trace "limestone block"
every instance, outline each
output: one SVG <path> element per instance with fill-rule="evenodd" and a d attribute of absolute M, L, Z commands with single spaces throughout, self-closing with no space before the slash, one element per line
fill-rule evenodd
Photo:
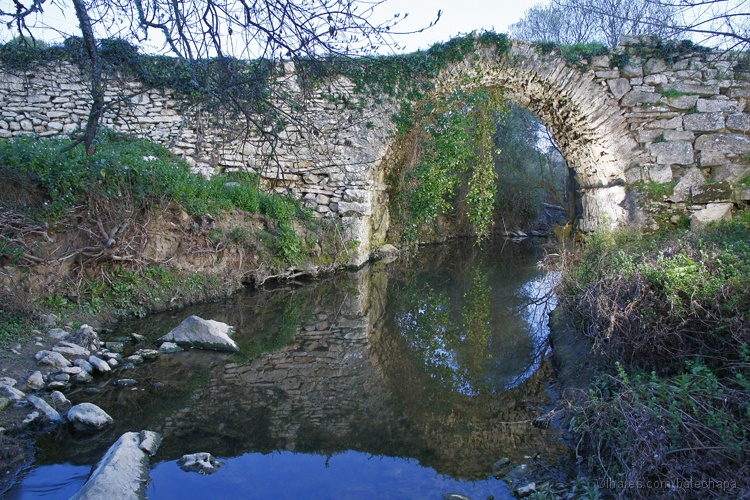
<path fill-rule="evenodd" d="M 665 130 L 663 136 L 665 140 L 670 141 L 688 141 L 692 142 L 695 138 L 695 134 L 691 131 L 677 130 Z"/>
<path fill-rule="evenodd" d="M 620 74 L 618 70 L 598 70 L 600 71 L 595 71 L 595 75 L 597 78 L 610 79 L 617 78 L 621 75 Z"/>
<path fill-rule="evenodd" d="M 697 167 L 692 167 L 685 172 L 674 187 L 673 192 L 666 200 L 676 203 L 686 201 L 688 197 L 693 191 L 698 189 L 706 183 L 705 177 Z"/>
<path fill-rule="evenodd" d="M 730 163 L 713 167 L 712 166 L 711 173 L 712 179 L 718 181 L 727 181 L 736 182 L 750 175 L 750 166 L 742 164 Z"/>
<path fill-rule="evenodd" d="M 683 120 L 681 116 L 676 116 L 669 119 L 657 120 L 644 124 L 644 128 L 666 129 L 677 130 L 683 128 Z"/>
<path fill-rule="evenodd" d="M 651 143 L 659 137 L 664 137 L 665 130 L 656 128 L 649 128 L 647 129 L 639 129 L 636 134 L 636 138 L 637 142 L 642 143 Z M 647 122 L 646 126 L 650 125 Z"/>
<path fill-rule="evenodd" d="M 623 77 L 634 78 L 643 77 L 643 69 L 641 65 L 633 63 L 627 63 L 623 68 L 619 68 Z"/>
<path fill-rule="evenodd" d="M 718 85 L 711 85 L 694 83 L 676 82 L 663 86 L 663 90 L 675 90 L 679 92 L 684 92 L 690 94 L 694 94 L 702 96 L 712 96 L 721 94 Z"/>
<path fill-rule="evenodd" d="M 716 222 L 720 220 L 728 220 L 732 218 L 732 210 L 734 207 L 733 203 L 709 203 L 706 208 L 693 213 L 690 220 L 691 224 L 691 228 L 700 228 L 711 222 Z"/>
<path fill-rule="evenodd" d="M 653 86 L 660 85 L 668 83 L 668 78 L 663 74 L 651 74 L 644 77 L 644 84 Z"/>
<path fill-rule="evenodd" d="M 698 113 L 685 115 L 683 119 L 684 126 L 686 130 L 690 130 L 698 132 L 715 132 L 725 128 L 725 122 L 724 113 L 720 112 L 713 112 L 711 113 Z"/>
<path fill-rule="evenodd" d="M 667 69 L 667 64 L 665 60 L 658 58 L 652 58 L 648 59 L 644 65 L 644 72 L 646 75 L 663 72 Z"/>
<path fill-rule="evenodd" d="M 610 90 L 610 91 L 618 101 L 620 99 L 631 90 L 631 86 L 627 78 L 618 78 L 616 79 L 606 81 Z"/>
<path fill-rule="evenodd" d="M 745 85 L 743 86 L 733 87 L 729 89 L 729 94 L 727 95 L 731 98 L 746 98 L 750 97 L 750 85 Z"/>
<path fill-rule="evenodd" d="M 726 154 L 742 154 L 750 152 L 750 137 L 738 134 L 705 134 L 698 137 L 695 142 L 695 149 L 702 152 L 709 151 L 714 151 Z"/>
<path fill-rule="evenodd" d="M 695 204 L 701 204 L 723 202 L 728 202 L 732 200 L 733 192 L 732 186 L 729 182 L 723 181 L 710 184 L 706 184 L 699 189 L 693 192 L 692 202 Z"/>
<path fill-rule="evenodd" d="M 734 113 L 727 116 L 726 123 L 726 127 L 731 130 L 736 131 L 742 132 L 746 132 L 750 131 L 750 116 L 746 113 Z"/>
<path fill-rule="evenodd" d="M 724 152 L 716 150 L 710 150 L 708 151 L 703 151 L 699 153 L 699 163 L 701 167 L 711 167 L 723 165 L 727 164 L 728 160 Z"/>
<path fill-rule="evenodd" d="M 372 214 L 370 203 L 348 202 L 342 201 L 338 203 L 338 211 L 343 215 L 355 215 L 368 216 Z"/>
<path fill-rule="evenodd" d="M 624 106 L 633 106 L 646 103 L 654 104 L 660 101 L 662 98 L 661 94 L 654 92 L 647 92 L 631 90 L 631 91 L 624 95 L 620 102 Z"/>
<path fill-rule="evenodd" d="M 734 100 L 714 98 L 715 99 L 705 99 L 699 98 L 697 101 L 697 111 L 700 113 L 721 112 L 736 113 L 743 111 L 745 106 L 744 103 Z"/>
<path fill-rule="evenodd" d="M 652 143 L 647 146 L 648 152 L 655 156 L 658 164 L 673 165 L 671 164 L 685 165 L 692 164 L 694 160 L 693 148 L 691 142 L 679 141 L 672 142 Z"/>
<path fill-rule="evenodd" d="M 692 108 L 696 105 L 699 98 L 697 95 L 686 95 L 666 99 L 668 105 L 673 108 L 681 110 L 687 110 Z"/>
<path fill-rule="evenodd" d="M 654 182 L 660 183 L 664 183 L 672 181 L 673 177 L 671 166 L 667 164 L 659 164 L 651 166 L 648 170 L 649 179 Z"/>

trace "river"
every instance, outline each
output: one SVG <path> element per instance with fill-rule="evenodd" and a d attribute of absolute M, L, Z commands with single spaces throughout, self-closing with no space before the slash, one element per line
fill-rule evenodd
<path fill-rule="evenodd" d="M 475 499 L 511 497 L 512 481 L 535 469 L 548 475 L 570 463 L 570 451 L 556 432 L 530 423 L 550 410 L 555 398 L 554 373 L 548 361 L 547 314 L 556 302 L 550 291 L 552 278 L 536 267 L 544 251 L 530 242 L 514 243 L 500 239 L 478 246 L 463 240 L 422 248 L 416 257 L 304 282 L 286 282 L 237 294 L 224 302 L 205 304 L 115 325 L 109 336 L 117 339 L 137 332 L 153 342 L 191 314 L 231 324 L 241 352 L 229 354 L 196 350 L 166 355 L 131 369 L 124 368 L 67 394 L 73 403 L 91 401 L 114 417 L 115 423 L 99 435 L 79 435 L 61 427 L 39 440 L 33 466 L 9 493 L 11 499 L 67 498 L 80 488 L 103 453 L 123 432 L 147 429 L 159 432 L 165 438 L 152 462 L 148 498 L 437 498 L 453 492 Z M 226 465 L 208 476 L 182 470 L 176 462 L 183 454 L 208 451 Z M 112 381 L 124 377 L 138 380 L 134 387 L 116 387 Z"/>

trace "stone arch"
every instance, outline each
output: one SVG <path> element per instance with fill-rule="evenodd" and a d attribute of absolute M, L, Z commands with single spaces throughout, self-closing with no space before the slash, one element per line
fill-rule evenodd
<path fill-rule="evenodd" d="M 479 48 L 474 55 L 450 67 L 442 73 L 437 84 L 438 92 L 448 93 L 457 88 L 482 87 L 501 87 L 510 101 L 534 112 L 551 132 L 569 165 L 575 170 L 581 193 L 584 212 L 580 225 L 583 231 L 593 231 L 599 228 L 618 226 L 629 222 L 629 214 L 624 206 L 626 173 L 638 154 L 638 145 L 631 135 L 628 124 L 618 102 L 606 87 L 596 81 L 593 72 L 585 72 L 570 66 L 559 56 L 539 54 L 531 44 L 513 40 L 509 53 L 497 56 L 488 48 Z"/>

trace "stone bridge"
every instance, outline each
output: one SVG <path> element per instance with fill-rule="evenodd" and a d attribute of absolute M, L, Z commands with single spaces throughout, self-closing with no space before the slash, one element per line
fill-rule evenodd
<path fill-rule="evenodd" d="M 719 209 L 725 211 L 748 201 L 750 194 L 739 182 L 750 172 L 750 117 L 746 109 L 750 93 L 750 75 L 738 70 L 737 55 L 699 50 L 668 54 L 647 50 L 644 41 L 630 40 L 610 55 L 596 56 L 572 65 L 556 51 L 545 55 L 529 44 L 513 41 L 509 52 L 500 56 L 481 46 L 459 63 L 448 66 L 437 76 L 436 93 L 446 95 L 467 85 L 502 88 L 509 100 L 533 111 L 550 130 L 578 179 L 584 212 L 579 224 L 584 231 L 629 224 L 641 227 L 673 222 L 686 215 Z M 385 181 L 389 157 L 399 145 L 392 117 L 401 103 L 355 95 L 352 83 L 342 77 L 310 94 L 301 90 L 293 65 L 287 64 L 277 80 L 292 100 L 285 101 L 285 110 L 296 119 L 271 142 L 227 125 L 227 118 L 184 101 L 176 92 L 148 89 L 138 82 L 110 79 L 106 97 L 123 103 L 103 119 L 106 126 L 157 141 L 188 160 L 195 170 L 208 176 L 221 170 L 248 169 L 259 173 L 266 184 L 277 191 L 296 195 L 323 217 L 338 217 L 348 230 L 348 239 L 360 242 L 350 263 L 360 265 L 386 240 L 388 225 L 388 188 Z M 87 113 L 86 77 L 72 64 L 63 62 L 16 72 L 0 67 L 0 137 L 30 134 L 53 136 L 71 132 L 84 125 Z M 671 184 L 673 195 L 653 200 L 637 192 L 649 183 Z"/>

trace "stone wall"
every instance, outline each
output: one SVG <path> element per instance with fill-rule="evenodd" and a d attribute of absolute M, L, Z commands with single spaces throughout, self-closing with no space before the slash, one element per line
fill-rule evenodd
<path fill-rule="evenodd" d="M 487 47 L 444 69 L 437 78 L 435 96 L 446 95 L 459 88 L 490 86 L 503 88 L 509 99 L 535 112 L 553 134 L 580 182 L 584 213 L 580 225 L 584 231 L 636 222 L 645 226 L 690 213 L 747 202 L 750 193 L 736 184 L 750 172 L 750 116 L 747 112 L 750 84 L 746 75 L 735 70 L 734 55 L 698 51 L 669 59 L 637 56 L 630 39 L 614 54 L 633 53 L 623 68 L 613 64 L 613 56 L 600 56 L 573 66 L 556 52 L 544 55 L 527 43 L 513 42 L 509 53 L 499 56 Z M 159 142 L 185 158 L 196 171 L 208 176 L 223 170 L 246 169 L 258 172 L 269 188 L 299 197 L 322 217 L 338 218 L 346 228 L 345 239 L 358 242 L 350 263 L 361 264 L 385 239 L 388 223 L 385 169 L 389 153 L 395 145 L 392 117 L 400 103 L 389 100 L 367 100 L 352 93 L 352 83 L 340 78 L 311 92 L 302 91 L 290 63 L 276 77 L 286 98 L 279 103 L 293 122 L 278 134 L 249 128 L 226 114 L 205 109 L 174 91 L 156 90 L 109 75 L 106 98 L 111 104 L 103 125 Z M 0 68 L 0 139 L 28 133 L 44 137 L 70 133 L 86 123 L 88 101 L 86 78 L 76 66 L 63 63 L 21 71 Z M 651 200 L 630 196 L 628 187 L 637 182 L 675 183 L 674 193 L 665 199 Z"/>

